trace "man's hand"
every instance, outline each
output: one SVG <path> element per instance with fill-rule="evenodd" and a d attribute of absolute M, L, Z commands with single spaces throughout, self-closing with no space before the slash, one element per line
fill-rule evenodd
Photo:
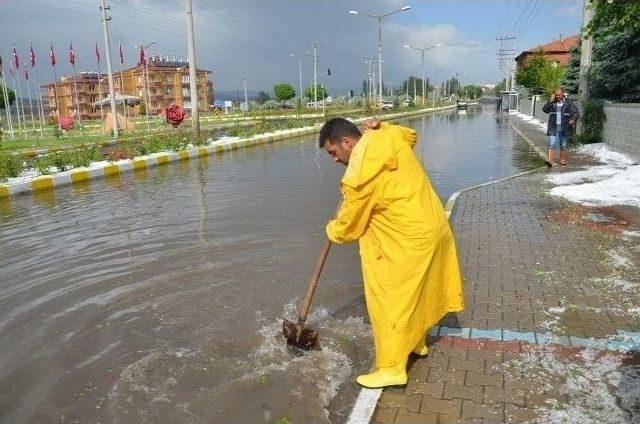
<path fill-rule="evenodd" d="M 379 119 L 373 118 L 363 122 L 361 125 L 361 130 L 362 132 L 366 132 L 372 130 L 376 130 L 380 128 L 381 121 Z"/>
<path fill-rule="evenodd" d="M 551 95 L 550 100 L 552 102 L 554 102 L 556 99 L 555 93 Z"/>
<path fill-rule="evenodd" d="M 570 125 L 568 126 L 574 126 L 575 122 L 574 120 L 569 120 L 568 124 Z"/>

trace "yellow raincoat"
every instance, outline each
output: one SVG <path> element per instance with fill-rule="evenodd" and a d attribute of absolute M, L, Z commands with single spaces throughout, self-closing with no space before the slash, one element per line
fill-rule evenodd
<path fill-rule="evenodd" d="M 366 303 L 374 335 L 377 368 L 392 367 L 405 360 L 429 328 L 434 325 L 447 313 L 463 310 L 462 286 L 454 240 L 441 203 L 431 184 L 412 150 L 417 138 L 415 131 L 400 126 L 383 123 L 381 129 L 365 132 L 351 152 L 349 163 L 341 182 L 343 203 L 334 220 L 328 223 L 326 231 L 330 240 L 337 243 L 359 240 Z"/>

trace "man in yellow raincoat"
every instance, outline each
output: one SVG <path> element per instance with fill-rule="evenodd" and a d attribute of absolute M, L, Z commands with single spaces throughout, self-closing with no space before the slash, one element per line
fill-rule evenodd
<path fill-rule="evenodd" d="M 461 311 L 463 307 L 462 285 L 454 240 L 441 203 L 413 151 L 417 138 L 415 131 L 396 125 L 372 123 L 368 125 L 379 128 L 366 131 L 362 135 L 354 124 L 342 118 L 328 120 L 320 132 L 319 144 L 336 162 L 348 166 L 340 183 L 343 200 L 335 219 L 327 224 L 326 231 L 331 242 L 342 243 L 359 240 L 366 304 L 373 331 L 375 347 L 375 371 L 357 378 L 359 385 L 372 388 L 407 384 L 406 368 L 409 355 L 413 352 L 423 357 L 428 352 L 425 342 L 426 332 L 447 313 Z"/>

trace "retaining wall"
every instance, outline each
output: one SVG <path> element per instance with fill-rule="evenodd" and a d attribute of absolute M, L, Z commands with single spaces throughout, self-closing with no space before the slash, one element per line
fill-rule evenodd
<path fill-rule="evenodd" d="M 604 105 L 604 110 L 607 118 L 603 130 L 603 141 L 608 144 L 615 150 L 630 156 L 635 160 L 640 161 L 640 104 L 631 104 L 613 103 Z"/>

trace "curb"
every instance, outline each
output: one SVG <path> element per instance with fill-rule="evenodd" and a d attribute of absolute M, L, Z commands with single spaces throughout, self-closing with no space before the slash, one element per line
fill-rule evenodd
<path fill-rule="evenodd" d="M 272 142 L 314 133 L 319 131 L 320 125 L 315 125 L 289 130 L 283 130 L 272 133 L 266 133 L 243 139 L 237 138 L 225 138 L 211 142 L 208 146 L 198 147 L 191 147 L 184 150 L 175 152 L 171 151 L 157 153 L 108 163 L 104 163 L 86 168 L 77 168 L 49 175 L 34 177 L 23 181 L 6 184 L 0 183 L 0 199 L 22 194 L 30 194 L 59 187 L 76 184 L 95 179 L 116 177 L 126 172 L 146 170 L 151 168 L 185 160 L 195 159 L 228 151 Z M 382 119 L 391 120 L 455 108 L 455 104 L 436 108 L 422 109 L 409 112 L 384 115 Z M 354 119 L 353 123 L 360 123 L 372 117 Z"/>
<path fill-rule="evenodd" d="M 454 211 L 458 197 L 462 194 L 469 191 L 483 187 L 502 182 L 510 180 L 515 178 L 540 171 L 546 169 L 546 167 L 541 167 L 526 171 L 496 180 L 491 181 L 462 189 L 452 194 L 447 201 L 444 207 L 445 215 L 449 220 Z"/>
<path fill-rule="evenodd" d="M 544 160 L 547 160 L 546 153 L 538 146 L 514 124 L 510 123 L 509 122 L 509 126 L 514 129 L 519 136 L 523 138 L 528 145 Z"/>

